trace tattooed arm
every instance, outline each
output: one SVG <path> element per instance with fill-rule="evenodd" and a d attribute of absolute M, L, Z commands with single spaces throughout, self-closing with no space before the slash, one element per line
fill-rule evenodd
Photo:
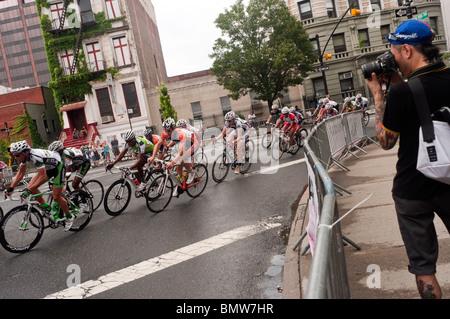
<path fill-rule="evenodd" d="M 380 144 L 383 149 L 388 150 L 394 147 L 397 141 L 399 135 L 394 132 L 386 130 L 383 126 L 383 119 L 386 105 L 383 97 L 381 101 L 377 101 L 377 98 L 374 99 L 376 104 L 375 109 L 375 116 L 376 134 Z"/>
<path fill-rule="evenodd" d="M 388 150 L 394 147 L 398 138 L 398 133 L 386 130 L 383 126 L 383 121 L 385 110 L 386 105 L 384 95 L 377 77 L 375 73 L 372 74 L 372 79 L 366 79 L 366 83 L 374 96 L 375 104 L 375 116 L 376 134 L 380 144 L 383 149 Z"/>

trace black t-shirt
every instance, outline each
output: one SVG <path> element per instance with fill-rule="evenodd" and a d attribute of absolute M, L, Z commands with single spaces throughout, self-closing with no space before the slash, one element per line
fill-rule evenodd
<path fill-rule="evenodd" d="M 389 131 L 400 133 L 399 140 L 398 162 L 396 166 L 397 172 L 394 179 L 393 190 L 393 195 L 406 199 L 428 199 L 440 193 L 449 189 L 450 185 L 435 181 L 426 177 L 416 169 L 419 140 L 419 132 L 420 122 L 416 111 L 412 94 L 407 83 L 402 83 L 392 87 L 388 95 L 385 113 L 383 121 L 383 127 Z M 450 69 L 446 67 L 444 63 L 437 63 L 426 66 L 412 73 L 409 79 L 419 76 L 423 85 L 431 113 L 443 106 L 450 106 Z"/>

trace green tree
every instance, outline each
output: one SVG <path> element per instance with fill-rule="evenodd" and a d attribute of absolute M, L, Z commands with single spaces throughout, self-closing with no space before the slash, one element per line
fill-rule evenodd
<path fill-rule="evenodd" d="M 301 84 L 309 71 L 312 71 L 312 64 L 317 60 L 317 56 L 313 54 L 313 48 L 308 36 L 304 29 L 302 24 L 291 15 L 284 0 L 250 0 L 249 5 L 245 7 L 242 0 L 238 0 L 233 6 L 217 17 L 215 23 L 222 33 L 222 38 L 217 39 L 213 47 L 213 53 L 209 56 L 214 60 L 211 71 L 217 78 L 218 83 L 231 92 L 229 96 L 235 100 L 251 91 L 255 94 L 255 98 L 267 102 L 270 110 L 274 100 L 283 97 L 289 87 Z"/>
<path fill-rule="evenodd" d="M 170 117 L 177 121 L 177 113 L 171 104 L 170 97 L 167 86 L 162 82 L 161 83 L 161 87 L 157 88 L 157 90 L 159 94 L 159 100 L 161 112 L 162 119 L 163 121 L 168 118 Z"/>

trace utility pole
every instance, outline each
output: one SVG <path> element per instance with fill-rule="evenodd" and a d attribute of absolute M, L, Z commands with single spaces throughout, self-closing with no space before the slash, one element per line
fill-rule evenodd
<path fill-rule="evenodd" d="M 325 95 L 328 95 L 328 88 L 327 83 L 326 76 L 324 68 L 323 59 L 323 55 L 321 51 L 320 45 L 319 36 L 320 35 L 316 34 L 315 38 L 314 38 L 316 42 L 318 50 L 320 66 L 323 81 L 324 85 Z"/>

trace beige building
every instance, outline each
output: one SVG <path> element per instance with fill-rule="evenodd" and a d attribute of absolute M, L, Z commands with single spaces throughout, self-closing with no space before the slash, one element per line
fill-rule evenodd
<path fill-rule="evenodd" d="M 397 26 L 407 19 L 405 13 L 402 9 L 403 0 L 286 0 L 292 14 L 302 21 L 316 49 L 331 55 L 331 59 L 323 60 L 326 71 L 316 71 L 311 73 L 304 83 L 306 108 L 315 106 L 318 99 L 328 94 L 332 100 L 341 103 L 345 97 L 360 93 L 368 97 L 370 93 L 366 85 L 360 69 L 361 65 L 376 60 L 376 57 L 390 49 L 390 45 L 385 39 L 386 35 L 395 30 Z M 434 44 L 438 45 L 443 50 L 447 49 L 444 25 L 440 0 L 415 0 L 411 6 L 417 8 L 413 18 L 418 16 L 432 26 L 436 33 Z M 339 20 L 344 14 L 351 4 L 361 11 L 361 15 L 352 17 L 349 11 L 338 25 Z M 315 38 L 318 34 L 319 47 Z M 321 63 L 317 62 L 315 68 L 319 67 Z M 336 31 L 332 32 L 337 25 Z"/>

